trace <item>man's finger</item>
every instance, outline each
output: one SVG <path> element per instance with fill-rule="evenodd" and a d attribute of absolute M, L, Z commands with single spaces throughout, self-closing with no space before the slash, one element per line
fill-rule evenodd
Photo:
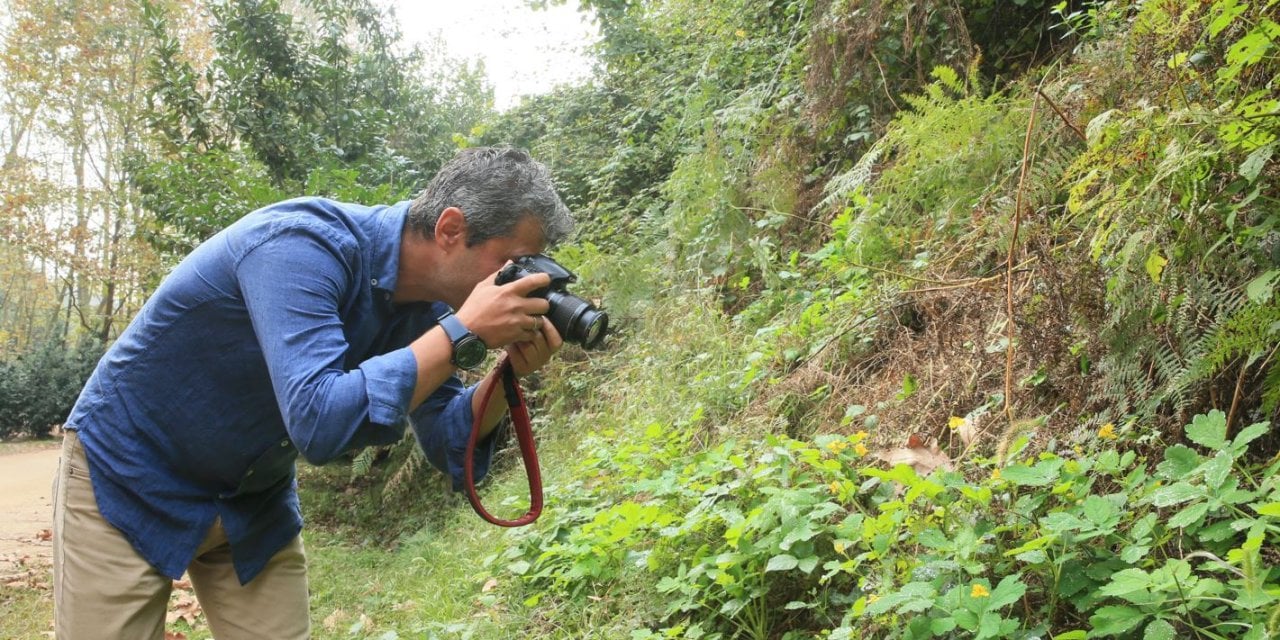
<path fill-rule="evenodd" d="M 537 273 L 525 277 L 503 286 L 510 287 L 521 296 L 526 296 L 537 289 L 546 287 L 550 285 L 551 279 L 549 275 L 544 273 Z"/>

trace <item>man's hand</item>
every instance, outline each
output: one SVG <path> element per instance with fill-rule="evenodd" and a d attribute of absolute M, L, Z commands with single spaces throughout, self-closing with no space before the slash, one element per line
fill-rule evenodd
<path fill-rule="evenodd" d="M 507 352 L 514 372 L 517 376 L 522 377 L 534 372 L 544 366 L 563 344 L 562 338 L 552 323 L 548 321 L 542 316 L 537 316 L 538 324 L 538 329 L 532 339 L 525 341 L 518 341 L 506 347 Z"/>
<path fill-rule="evenodd" d="M 490 348 L 501 348 L 520 342 L 534 344 L 540 337 L 548 348 L 552 342 L 543 334 L 543 315 L 549 311 L 549 304 L 544 298 L 528 297 L 533 291 L 550 285 L 550 276 L 542 273 L 534 274 L 501 286 L 495 284 L 497 272 L 478 283 L 460 309 L 455 314 L 471 332 L 478 336 Z M 555 334 L 556 350 L 559 346 L 560 337 Z"/>

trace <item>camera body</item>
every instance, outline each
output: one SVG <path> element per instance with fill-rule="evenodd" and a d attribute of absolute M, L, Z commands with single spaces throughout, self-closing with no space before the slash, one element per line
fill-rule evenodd
<path fill-rule="evenodd" d="M 553 259 L 543 254 L 537 254 L 518 257 L 500 271 L 495 282 L 500 286 L 537 273 L 547 273 L 551 278 L 550 286 L 533 291 L 529 296 L 545 298 L 551 304 L 547 316 L 564 340 L 578 344 L 587 349 L 599 348 L 607 332 L 608 315 L 587 301 L 569 293 L 565 287 L 576 280 L 576 276 Z"/>

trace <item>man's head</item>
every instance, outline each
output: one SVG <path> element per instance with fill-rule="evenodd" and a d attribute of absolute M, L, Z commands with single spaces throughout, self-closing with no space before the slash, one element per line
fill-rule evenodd
<path fill-rule="evenodd" d="M 540 226 L 547 246 L 555 245 L 572 230 L 573 224 L 568 210 L 556 193 L 550 173 L 544 165 L 532 159 L 525 151 L 508 147 L 482 147 L 463 150 L 441 168 L 421 194 L 412 202 L 408 214 L 408 226 L 428 239 L 433 238 L 441 213 L 451 207 L 461 210 L 466 222 L 468 247 L 499 237 L 511 236 L 523 218 L 532 217 Z"/>
<path fill-rule="evenodd" d="M 473 287 L 487 276 L 491 277 L 505 262 L 520 256 L 538 253 L 562 240 L 573 228 L 569 212 L 556 193 L 548 170 L 522 150 L 504 147 L 464 149 L 439 171 L 423 192 L 410 205 L 401 246 L 400 272 L 395 297 L 397 301 L 438 300 L 458 309 Z"/>

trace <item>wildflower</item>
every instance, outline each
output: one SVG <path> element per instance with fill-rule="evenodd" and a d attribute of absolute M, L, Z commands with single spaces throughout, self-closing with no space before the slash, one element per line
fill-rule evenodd
<path fill-rule="evenodd" d="M 868 450 L 866 446 L 860 442 L 855 445 L 855 453 L 859 456 L 867 456 Z"/>
<path fill-rule="evenodd" d="M 951 416 L 948 421 L 948 425 L 950 429 L 955 430 L 965 425 L 966 419 L 961 417 Z"/>
<path fill-rule="evenodd" d="M 1116 439 L 1115 427 L 1113 423 L 1108 422 L 1100 428 L 1097 434 L 1098 438 L 1106 440 L 1112 440 Z"/>
<path fill-rule="evenodd" d="M 827 444 L 827 449 L 832 453 L 836 455 L 848 447 L 848 442 L 844 440 L 835 440 Z"/>
<path fill-rule="evenodd" d="M 873 603 L 880 599 L 880 597 L 876 594 L 870 594 L 868 597 L 868 603 Z"/>
<path fill-rule="evenodd" d="M 1001 474 L 1001 470 L 998 468 L 994 469 L 991 475 L 991 481 L 997 481 L 1001 480 L 1002 475 Z"/>
<path fill-rule="evenodd" d="M 843 542 L 837 540 L 834 544 L 834 550 L 839 554 L 844 555 L 846 548 Z"/>
<path fill-rule="evenodd" d="M 828 488 L 833 495 L 837 495 L 840 493 L 841 487 L 839 483 L 835 481 L 831 481 Z"/>
<path fill-rule="evenodd" d="M 970 596 L 973 598 L 977 598 L 989 596 L 990 594 L 989 590 L 982 584 L 976 583 L 972 585 Z"/>
<path fill-rule="evenodd" d="M 865 439 L 869 436 L 868 432 L 864 430 L 860 430 L 854 434 L 853 438 L 855 442 L 859 442 Z"/>

